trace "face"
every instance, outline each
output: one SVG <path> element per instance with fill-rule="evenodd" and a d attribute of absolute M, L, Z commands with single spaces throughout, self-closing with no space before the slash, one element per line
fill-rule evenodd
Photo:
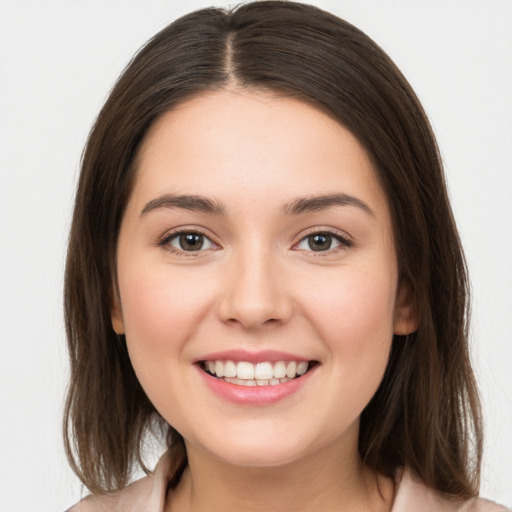
<path fill-rule="evenodd" d="M 254 92 L 221 90 L 196 97 L 164 115 L 152 126 L 138 155 L 136 182 L 123 218 L 117 249 L 118 296 L 111 315 L 115 331 L 125 334 L 132 365 L 147 395 L 164 418 L 184 436 L 188 449 L 199 449 L 231 464 L 265 466 L 289 463 L 322 450 L 356 450 L 359 416 L 378 387 L 387 364 L 393 333 L 404 334 L 414 329 L 406 294 L 399 285 L 390 214 L 386 200 L 365 151 L 348 131 L 320 110 L 296 100 Z"/>

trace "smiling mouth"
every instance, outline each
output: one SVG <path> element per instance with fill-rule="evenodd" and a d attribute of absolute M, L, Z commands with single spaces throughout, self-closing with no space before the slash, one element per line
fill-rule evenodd
<path fill-rule="evenodd" d="M 244 361 L 235 362 L 231 360 L 208 360 L 206 361 L 201 361 L 199 365 L 202 370 L 217 379 L 233 384 L 244 386 L 270 386 L 282 384 L 301 377 L 319 363 L 316 361 L 289 361 L 261 362 L 254 364 L 250 362 Z"/>

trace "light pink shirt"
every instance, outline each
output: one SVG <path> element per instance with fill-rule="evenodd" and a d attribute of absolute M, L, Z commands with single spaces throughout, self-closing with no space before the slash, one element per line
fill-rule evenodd
<path fill-rule="evenodd" d="M 109 496 L 89 497 L 78 503 L 66 512 L 164 512 L 169 461 L 165 453 L 158 463 L 153 474 L 140 479 L 121 491 Z M 410 471 L 405 470 L 397 472 L 396 481 L 396 493 L 394 503 L 391 512 L 507 512 L 506 508 L 484 499 L 472 499 L 465 501 L 456 500 L 442 495 L 428 488 Z"/>

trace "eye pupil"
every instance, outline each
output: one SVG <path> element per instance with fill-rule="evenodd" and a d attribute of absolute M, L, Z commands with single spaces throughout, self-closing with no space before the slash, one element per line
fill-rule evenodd
<path fill-rule="evenodd" d="M 187 233 L 185 234 L 181 234 L 179 238 L 180 245 L 183 250 L 188 251 L 196 251 L 201 249 L 204 243 L 203 235 L 196 233 Z"/>
<path fill-rule="evenodd" d="M 328 234 L 324 233 L 317 233 L 308 237 L 308 244 L 311 250 L 316 251 L 320 251 L 327 250 L 331 247 L 332 241 L 332 236 Z"/>

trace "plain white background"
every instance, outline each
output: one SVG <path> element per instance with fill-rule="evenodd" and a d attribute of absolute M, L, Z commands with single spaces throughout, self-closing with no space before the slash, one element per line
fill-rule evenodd
<path fill-rule="evenodd" d="M 136 49 L 155 32 L 183 13 L 212 4 L 225 5 L 215 1 L 132 0 L 86 1 L 0 0 L 0 423 L 0 512 L 33 512 L 62 511 L 79 499 L 82 491 L 66 462 L 61 443 L 61 411 L 68 370 L 61 307 L 62 272 L 73 196 L 81 153 L 89 129 L 111 86 Z M 310 2 L 333 12 L 362 28 L 391 55 L 418 93 L 430 117 L 444 157 L 451 196 L 465 247 L 473 284 L 473 313 L 472 348 L 486 415 L 486 449 L 482 495 L 512 506 L 512 31 L 512 0 L 327 0 Z"/>

